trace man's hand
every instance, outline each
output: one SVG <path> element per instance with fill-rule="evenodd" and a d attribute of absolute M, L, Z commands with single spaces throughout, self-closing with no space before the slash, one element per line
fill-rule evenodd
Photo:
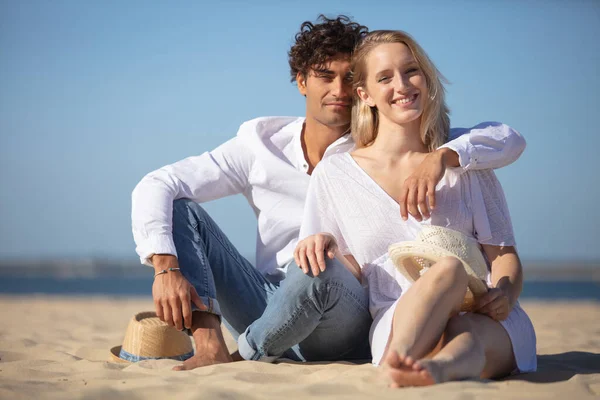
<path fill-rule="evenodd" d="M 484 295 L 477 299 L 475 306 L 475 313 L 484 314 L 497 321 L 506 320 L 511 310 L 509 298 L 501 288 L 492 288 Z"/>
<path fill-rule="evenodd" d="M 447 167 L 459 167 L 459 163 L 458 154 L 452 150 L 447 148 L 441 148 L 427 155 L 424 160 L 413 174 L 407 178 L 403 184 L 399 201 L 401 216 L 403 220 L 407 220 L 409 212 L 418 222 L 431 217 L 431 212 L 435 207 L 435 188 L 444 175 L 445 171 Z"/>
<path fill-rule="evenodd" d="M 306 275 L 311 270 L 314 276 L 318 276 L 320 272 L 325 271 L 326 267 L 325 252 L 330 259 L 335 258 L 335 253 L 337 248 L 337 244 L 334 237 L 328 233 L 320 233 L 308 237 L 298 243 L 294 253 L 294 258 L 296 263 L 303 271 Z"/>
<path fill-rule="evenodd" d="M 152 289 L 153 298 L 157 315 L 160 319 L 179 330 L 183 330 L 183 327 L 190 329 L 192 325 L 192 310 L 191 305 L 192 301 L 200 310 L 206 311 L 207 309 L 195 289 L 185 278 L 179 271 L 170 271 L 165 274 L 161 274 L 155 277 Z M 172 255 L 153 255 L 152 260 L 156 272 L 170 268 L 178 268 L 178 262 L 176 257 Z"/>

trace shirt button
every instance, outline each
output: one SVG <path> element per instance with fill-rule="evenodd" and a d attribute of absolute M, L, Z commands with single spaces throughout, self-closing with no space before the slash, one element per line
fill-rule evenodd
<path fill-rule="evenodd" d="M 303 168 L 307 169 L 308 167 L 309 166 L 305 163 L 304 165 L 303 163 Z"/>

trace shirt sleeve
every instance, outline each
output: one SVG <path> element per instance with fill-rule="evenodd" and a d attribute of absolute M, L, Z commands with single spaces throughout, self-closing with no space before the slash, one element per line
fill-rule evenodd
<path fill-rule="evenodd" d="M 471 208 L 473 212 L 475 235 L 479 243 L 483 244 L 499 246 L 515 246 L 516 244 L 510 214 L 504 193 L 502 187 L 493 170 L 481 170 L 469 172 L 471 183 Z"/>
<path fill-rule="evenodd" d="M 238 136 L 226 142 L 212 151 L 182 160 L 149 173 L 137 184 L 132 194 L 132 229 L 138 255 L 142 263 L 151 266 L 150 257 L 155 254 L 171 254 L 177 256 L 172 236 L 172 208 L 174 200 L 187 198 L 200 203 L 244 192 L 248 186 L 249 176 L 254 157 L 243 143 L 243 137 Z"/>
<path fill-rule="evenodd" d="M 319 233 L 330 233 L 335 239 L 342 254 L 346 255 L 351 254 L 343 237 L 334 212 L 336 208 L 332 201 L 331 193 L 328 191 L 329 186 L 326 181 L 327 177 L 323 167 L 325 163 L 322 161 L 313 172 L 308 189 L 305 204 L 302 224 L 300 229 L 299 240 L 302 240 L 309 236 Z"/>
<path fill-rule="evenodd" d="M 454 151 L 458 154 L 461 167 L 465 170 L 497 169 L 509 165 L 518 159 L 524 150 L 526 146 L 525 140 L 521 134 L 507 125 L 496 122 L 483 122 L 471 128 L 455 128 L 450 130 L 449 141 L 440 148 L 448 148 Z"/>

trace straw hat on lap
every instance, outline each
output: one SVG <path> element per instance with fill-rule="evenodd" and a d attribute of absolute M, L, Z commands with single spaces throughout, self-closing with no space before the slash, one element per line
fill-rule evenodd
<path fill-rule="evenodd" d="M 488 271 L 487 264 L 478 244 L 475 240 L 457 231 L 439 226 L 424 226 L 414 241 L 407 241 L 394 244 L 389 247 L 388 252 L 398 271 L 402 273 L 410 282 L 414 282 L 434 264 L 444 257 L 449 256 L 457 258 L 461 261 L 469 278 L 467 294 L 460 310 L 465 311 L 473 311 L 475 299 L 486 293 L 488 289 L 485 283 Z"/>

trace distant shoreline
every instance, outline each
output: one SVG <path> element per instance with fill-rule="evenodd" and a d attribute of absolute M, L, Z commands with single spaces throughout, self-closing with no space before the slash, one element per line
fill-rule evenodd
<path fill-rule="evenodd" d="M 93 258 L 85 259 L 54 259 L 46 260 L 42 259 L 28 260 L 0 260 L 0 277 L 37 278 L 43 277 L 60 279 L 83 278 L 98 278 L 115 277 L 142 278 L 150 276 L 152 272 L 150 268 L 132 260 L 117 260 Z M 537 281 L 583 281 L 600 282 L 600 261 L 572 262 L 542 261 L 527 261 L 523 261 L 525 279 Z M 246 259 L 254 260 L 253 256 Z"/>

